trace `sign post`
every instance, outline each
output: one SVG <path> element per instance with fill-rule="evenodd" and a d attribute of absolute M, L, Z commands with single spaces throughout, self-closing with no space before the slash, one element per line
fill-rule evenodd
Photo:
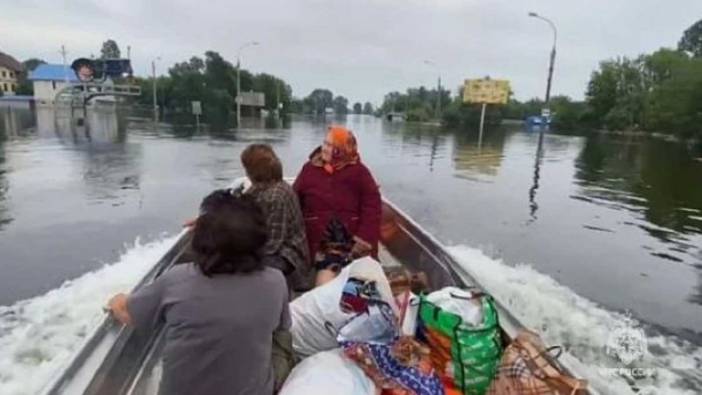
<path fill-rule="evenodd" d="M 482 103 L 479 132 L 479 145 L 482 145 L 482 140 L 486 110 L 487 104 L 506 104 L 509 98 L 510 90 L 509 81 L 505 80 L 495 80 L 488 78 L 482 79 L 466 79 L 463 91 L 463 99 L 464 103 Z"/>
<path fill-rule="evenodd" d="M 192 101 L 191 103 L 192 109 L 192 113 L 195 115 L 196 119 L 196 126 L 199 131 L 200 124 L 199 119 L 199 118 L 202 113 L 201 101 Z"/>
<path fill-rule="evenodd" d="M 479 134 L 479 146 L 483 145 L 482 144 L 482 139 L 484 127 L 484 120 L 486 111 L 487 103 L 482 103 L 481 115 L 480 119 Z"/>

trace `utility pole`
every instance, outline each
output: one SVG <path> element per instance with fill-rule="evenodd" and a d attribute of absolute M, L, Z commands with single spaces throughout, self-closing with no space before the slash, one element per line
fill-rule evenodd
<path fill-rule="evenodd" d="M 240 127 L 241 114 L 240 77 L 241 55 L 241 51 L 245 48 L 249 46 L 255 46 L 260 44 L 256 41 L 252 41 L 244 44 L 238 49 L 237 54 L 237 85 L 236 108 L 236 116 L 237 128 Z"/>
<path fill-rule="evenodd" d="M 436 116 L 440 121 L 441 115 L 441 101 L 442 95 L 441 82 L 441 78 L 439 75 L 438 79 L 437 90 L 438 91 L 436 109 L 437 107 L 436 114 L 437 112 Z"/>
<path fill-rule="evenodd" d="M 65 45 L 61 45 L 61 51 L 59 51 L 62 56 L 63 64 L 64 76 L 64 80 L 67 84 L 68 82 L 67 63 L 67 52 L 65 48 Z"/>
<path fill-rule="evenodd" d="M 280 82 L 276 82 L 276 110 L 278 110 L 280 106 Z"/>
<path fill-rule="evenodd" d="M 158 58 L 152 60 L 151 64 L 152 68 L 152 89 L 153 101 L 154 121 L 158 123 L 159 117 L 159 110 L 157 102 L 157 84 L 155 66 L 155 61 L 160 59 L 160 57 L 156 57 Z"/>
<path fill-rule="evenodd" d="M 240 84 L 240 59 L 238 55 L 237 58 L 237 78 L 236 83 L 237 87 L 236 96 L 235 102 L 236 100 L 236 127 L 238 128 L 240 127 L 241 115 L 241 107 Z"/>
<path fill-rule="evenodd" d="M 437 90 L 437 96 L 435 110 L 435 117 L 440 120 L 441 114 L 441 77 L 436 63 L 430 60 L 424 60 L 424 63 L 433 67 L 436 69 L 438 75 Z"/>
<path fill-rule="evenodd" d="M 545 99 L 545 108 L 549 109 L 550 96 L 550 92 L 552 83 L 552 78 L 554 69 L 556 54 L 557 30 L 555 24 L 549 19 L 538 14 L 534 12 L 529 12 L 529 16 L 539 19 L 548 23 L 552 30 L 553 34 L 553 38 L 552 49 L 550 54 L 550 58 Z"/>

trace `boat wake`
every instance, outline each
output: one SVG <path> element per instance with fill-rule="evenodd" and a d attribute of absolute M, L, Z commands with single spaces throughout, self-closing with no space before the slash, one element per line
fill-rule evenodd
<path fill-rule="evenodd" d="M 464 246 L 457 246 L 449 249 L 467 273 L 473 276 L 526 325 L 539 331 L 548 343 L 563 345 L 593 386 L 606 394 L 698 394 L 701 386 L 702 349 L 681 339 L 656 333 L 653 329 L 646 328 L 647 352 L 643 360 L 627 365 L 609 355 L 606 350 L 608 340 L 615 329 L 628 326 L 643 327 L 625 315 L 607 310 L 579 296 L 547 275 L 541 274 L 528 265 L 509 266 L 486 255 L 480 250 Z M 11 395 L 37 394 L 66 363 L 103 317 L 102 309 L 108 297 L 117 292 L 128 291 L 168 249 L 176 241 L 176 236 L 144 244 L 137 241 L 115 262 L 65 283 L 60 287 L 40 296 L 0 308 L 0 393 Z M 634 366 L 647 377 L 634 379 L 629 373 Z"/>
<path fill-rule="evenodd" d="M 610 311 L 576 294 L 550 277 L 537 271 L 528 265 L 509 266 L 501 261 L 489 257 L 480 250 L 464 246 L 456 246 L 448 249 L 461 265 L 461 269 L 481 283 L 491 294 L 511 311 L 528 327 L 537 330 L 548 344 L 561 344 L 567 351 L 568 356 L 587 377 L 592 386 L 606 394 L 699 394 L 702 389 L 702 348 L 678 338 L 661 334 L 652 328 L 648 328 L 623 314 Z M 640 361 L 635 353 L 629 361 L 624 354 L 612 353 L 612 342 L 616 349 L 617 333 L 640 333 L 644 346 Z"/>
<path fill-rule="evenodd" d="M 0 306 L 0 393 L 10 395 L 37 394 L 51 380 L 54 374 L 68 363 L 72 355 L 104 317 L 102 308 L 113 293 L 129 291 L 161 257 L 176 240 L 174 236 L 143 244 L 137 239 L 121 256 L 118 261 L 64 283 L 60 287 L 40 296 L 17 302 L 10 306 Z"/>

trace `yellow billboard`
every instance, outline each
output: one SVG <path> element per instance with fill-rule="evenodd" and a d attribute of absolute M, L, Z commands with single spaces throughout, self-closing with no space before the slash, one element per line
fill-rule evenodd
<path fill-rule="evenodd" d="M 471 79 L 465 81 L 463 93 L 463 100 L 467 103 L 505 104 L 508 102 L 510 87 L 508 80 L 484 79 Z"/>

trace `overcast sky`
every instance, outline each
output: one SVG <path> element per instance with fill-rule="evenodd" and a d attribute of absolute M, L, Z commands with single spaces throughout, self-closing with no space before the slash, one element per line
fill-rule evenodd
<path fill-rule="evenodd" d="M 237 50 L 242 43 L 255 40 L 262 44 L 242 51 L 242 66 L 256 72 L 267 72 L 280 76 L 291 84 L 295 95 L 301 98 L 317 87 L 327 88 L 354 101 L 381 102 L 385 92 L 421 85 L 435 85 L 437 73 L 441 75 L 444 85 L 454 92 L 464 79 L 486 76 L 509 79 L 516 97 L 521 100 L 543 95 L 552 36 L 548 24 L 526 16 L 530 9 L 552 19 L 558 27 L 558 48 L 553 93 L 582 98 L 590 74 L 600 60 L 622 55 L 632 56 L 676 45 L 684 30 L 702 16 L 702 0 L 596 0 L 584 1 L 562 0 L 436 0 L 315 0 L 247 1 L 217 0 L 188 1 L 172 0 L 46 0 L 0 0 L 0 50 L 22 60 L 36 56 L 50 62 L 61 63 L 60 46 L 66 44 L 69 59 L 99 53 L 101 43 L 108 38 L 116 39 L 124 55 L 129 44 L 136 75 L 150 74 L 150 61 L 158 55 L 157 73 L 165 73 L 170 65 L 211 49 L 235 63 Z M 424 60 L 434 61 L 436 67 L 425 64 Z"/>

